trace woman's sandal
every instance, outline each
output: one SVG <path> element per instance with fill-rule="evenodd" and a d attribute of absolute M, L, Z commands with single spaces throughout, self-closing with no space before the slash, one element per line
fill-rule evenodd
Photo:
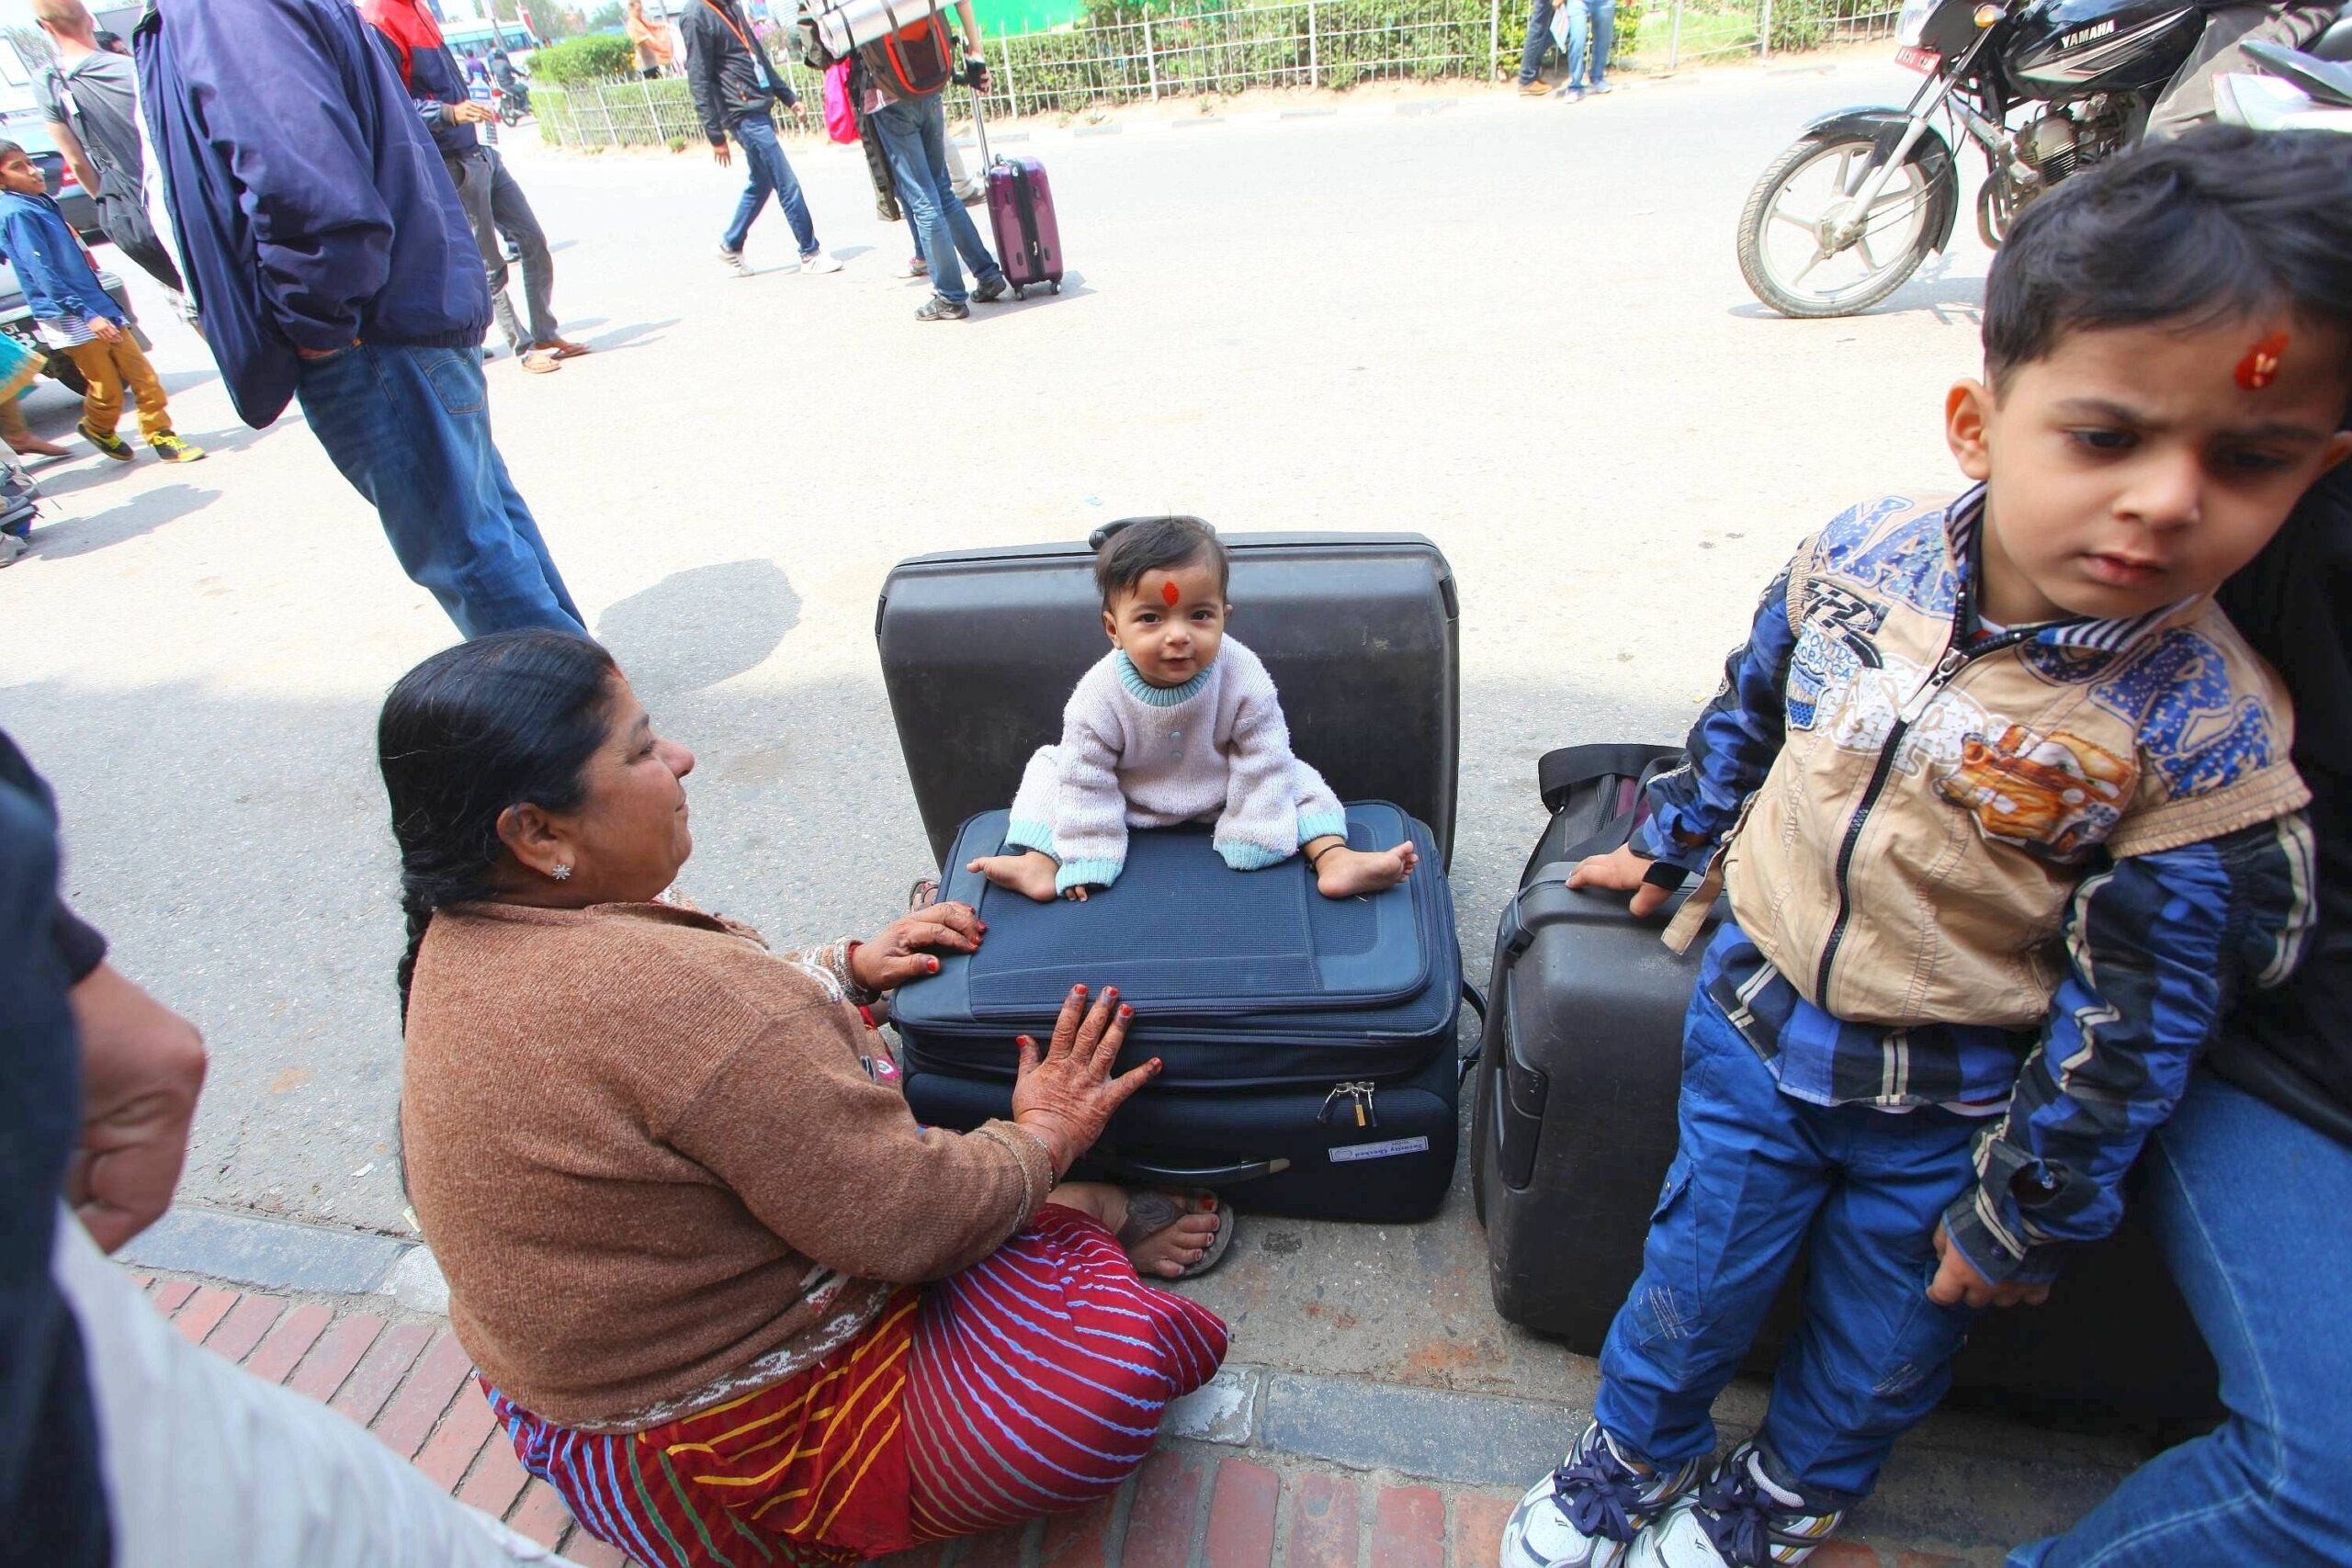
<path fill-rule="evenodd" d="M 1131 1249 L 1190 1214 L 1203 1212 L 1203 1201 L 1215 1196 L 1204 1189 L 1185 1192 L 1181 1200 L 1155 1190 L 1130 1190 L 1127 1215 L 1115 1238 L 1121 1247 Z M 1193 1279 L 1214 1269 L 1228 1249 L 1236 1228 L 1232 1208 L 1220 1201 L 1213 1211 L 1218 1224 L 1201 1258 L 1182 1268 L 1174 1280 Z M 1161 1282 L 1167 1276 L 1153 1276 L 1150 1282 Z"/>
<path fill-rule="evenodd" d="M 941 895 L 941 885 L 936 878 L 923 877 L 914 881 L 910 890 L 907 908 L 909 913 L 916 913 L 938 902 Z"/>

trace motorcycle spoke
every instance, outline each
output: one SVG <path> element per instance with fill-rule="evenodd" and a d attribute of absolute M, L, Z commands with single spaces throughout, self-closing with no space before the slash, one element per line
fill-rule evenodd
<path fill-rule="evenodd" d="M 1787 224 L 1809 234 L 1818 233 L 1819 217 L 1807 219 L 1796 217 L 1784 210 L 1775 208 L 1770 215 L 1772 221 Z"/>
<path fill-rule="evenodd" d="M 1792 290 L 1823 261 L 1826 259 L 1830 253 L 1817 250 L 1813 256 L 1789 281 L 1788 287 Z"/>
<path fill-rule="evenodd" d="M 1857 234 L 1855 244 L 1869 273 L 1874 274 L 1879 270 L 1880 265 L 1871 248 L 1869 232 L 1867 229 Z"/>

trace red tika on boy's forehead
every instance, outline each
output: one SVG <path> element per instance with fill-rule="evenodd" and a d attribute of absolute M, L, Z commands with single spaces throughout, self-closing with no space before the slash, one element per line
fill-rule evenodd
<path fill-rule="evenodd" d="M 1163 581 L 1160 596 L 1166 604 L 1172 607 L 1180 602 L 1181 594 L 1178 586 L 1171 579 Z"/>
<path fill-rule="evenodd" d="M 2275 382 L 2290 338 L 2284 332 L 2273 332 L 2258 341 L 2235 367 L 2234 378 L 2237 385 L 2247 390 L 2264 390 Z"/>

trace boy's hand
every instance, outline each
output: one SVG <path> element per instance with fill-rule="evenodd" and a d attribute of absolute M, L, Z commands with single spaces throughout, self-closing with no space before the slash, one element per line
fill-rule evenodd
<path fill-rule="evenodd" d="M 1603 855 L 1589 857 L 1577 864 L 1566 883 L 1570 889 L 1589 886 L 1615 890 L 1633 890 L 1629 911 L 1637 918 L 1657 912 L 1668 900 L 1670 890 L 1644 881 L 1655 862 L 1636 853 L 1627 845 Z"/>
<path fill-rule="evenodd" d="M 1964 1254 L 1951 1245 L 1944 1224 L 1939 1221 L 1932 1240 L 1939 1259 L 1938 1272 L 1926 1292 L 1930 1301 L 1947 1307 L 1964 1303 L 1973 1309 L 2042 1304 L 2051 1293 L 2049 1284 L 2015 1281 L 1994 1284 L 1979 1273 Z"/>
<path fill-rule="evenodd" d="M 489 107 L 469 99 L 447 107 L 447 118 L 454 124 L 460 125 L 486 123 L 496 118 Z"/>
<path fill-rule="evenodd" d="M 102 316 L 89 319 L 87 324 L 94 339 L 100 342 L 112 343 L 119 340 L 122 335 L 121 328 L 109 319 Z"/>

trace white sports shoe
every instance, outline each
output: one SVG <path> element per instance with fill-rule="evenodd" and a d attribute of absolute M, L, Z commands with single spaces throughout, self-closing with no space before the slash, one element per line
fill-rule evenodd
<path fill-rule="evenodd" d="M 722 263 L 739 276 L 747 277 L 755 276 L 754 270 L 749 264 L 741 251 L 729 248 L 722 244 L 718 249 L 718 254 Z"/>
<path fill-rule="evenodd" d="M 1531 1488 L 1508 1519 L 1501 1539 L 1500 1568 L 1619 1568 L 1637 1533 L 1671 1506 L 1696 1480 L 1702 1461 L 1694 1460 L 1668 1472 L 1626 1457 L 1597 1423 L 1589 1425 L 1558 1469 Z"/>
<path fill-rule="evenodd" d="M 1792 1490 L 1772 1482 L 1755 1442 L 1740 1443 L 1693 1496 L 1678 1503 L 1661 1520 L 1641 1533 L 1627 1560 L 1628 1568 L 1786 1568 L 1805 1562 L 1843 1521 L 1842 1511 L 1816 1509 Z"/>
<path fill-rule="evenodd" d="M 842 270 L 842 264 L 829 253 L 820 248 L 810 254 L 800 258 L 800 269 L 804 274 L 822 274 L 836 273 Z"/>

